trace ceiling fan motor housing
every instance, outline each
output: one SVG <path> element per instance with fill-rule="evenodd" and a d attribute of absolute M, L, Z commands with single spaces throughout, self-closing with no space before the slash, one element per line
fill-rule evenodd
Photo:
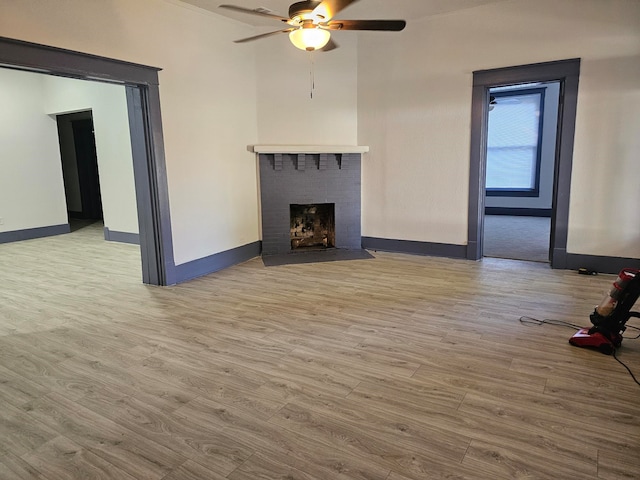
<path fill-rule="evenodd" d="M 322 2 L 314 0 L 307 0 L 294 3 L 289 7 L 289 17 L 292 19 L 297 16 L 301 16 L 304 14 L 309 14 Z"/>

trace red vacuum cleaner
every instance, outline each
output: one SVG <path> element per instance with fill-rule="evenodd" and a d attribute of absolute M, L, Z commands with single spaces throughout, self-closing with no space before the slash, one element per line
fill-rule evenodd
<path fill-rule="evenodd" d="M 609 293 L 597 307 L 590 316 L 592 327 L 581 329 L 568 340 L 573 346 L 594 348 L 605 354 L 611 355 L 621 344 L 626 323 L 631 317 L 640 317 L 640 312 L 632 312 L 631 309 L 640 296 L 640 270 L 627 268 L 621 270 L 617 278 L 613 283 Z"/>

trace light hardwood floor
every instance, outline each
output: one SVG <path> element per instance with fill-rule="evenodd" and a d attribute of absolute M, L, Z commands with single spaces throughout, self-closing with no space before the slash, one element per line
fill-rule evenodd
<path fill-rule="evenodd" d="M 176 287 L 163 288 L 141 285 L 138 247 L 102 241 L 100 230 L 85 228 L 66 236 L 0 245 L 0 479 L 306 480 L 319 479 L 418 480 L 425 479 L 589 479 L 640 478 L 640 389 L 614 358 L 568 345 L 572 330 L 551 325 L 527 326 L 517 321 L 521 315 L 565 320 L 587 326 L 589 314 L 613 280 L 612 276 L 582 276 L 540 264 L 494 259 L 475 262 L 374 252 L 376 259 L 265 268 L 260 258 Z M 640 341 L 626 339 L 618 356 L 640 374 Z"/>

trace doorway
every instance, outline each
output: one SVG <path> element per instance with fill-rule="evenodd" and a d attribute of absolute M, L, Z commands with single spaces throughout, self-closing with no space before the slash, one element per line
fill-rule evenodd
<path fill-rule="evenodd" d="M 484 226 L 486 202 L 487 146 L 490 94 L 491 88 L 513 86 L 518 84 L 557 82 L 559 86 L 559 96 L 555 147 L 554 154 L 554 172 L 549 243 L 549 261 L 552 268 L 566 268 L 567 260 L 566 250 L 574 134 L 580 64 L 579 58 L 559 61 L 474 72 L 472 98 L 472 118 L 470 164 L 469 205 L 467 259 L 478 260 L 484 256 Z"/>
<path fill-rule="evenodd" d="M 103 210 L 99 175 L 92 112 L 90 110 L 71 114 L 57 115 L 56 118 L 61 157 L 64 186 L 69 220 L 77 219 L 88 220 L 103 220 Z"/>
<path fill-rule="evenodd" d="M 138 216 L 143 283 L 158 285 L 171 285 L 176 283 L 176 268 L 174 263 L 169 210 L 168 192 L 164 154 L 158 80 L 158 73 L 160 69 L 43 45 L 0 37 L 0 63 L 5 67 L 91 81 L 100 81 L 123 85 L 126 91 Z"/>
<path fill-rule="evenodd" d="M 560 82 L 548 82 L 489 88 L 488 122 L 486 164 L 483 256 L 549 263 L 550 238 L 559 98 Z"/>

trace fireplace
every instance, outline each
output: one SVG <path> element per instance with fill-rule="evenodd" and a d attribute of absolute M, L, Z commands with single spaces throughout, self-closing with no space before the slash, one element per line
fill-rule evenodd
<path fill-rule="evenodd" d="M 262 255 L 277 255 L 315 250 L 340 249 L 361 250 L 361 154 L 368 151 L 368 147 L 254 146 L 252 150 L 258 153 L 260 184 L 262 237 Z"/>
<path fill-rule="evenodd" d="M 323 249 L 335 247 L 335 204 L 331 203 L 325 204 L 307 204 L 303 205 L 295 204 L 290 204 L 290 226 L 291 250 Z"/>

